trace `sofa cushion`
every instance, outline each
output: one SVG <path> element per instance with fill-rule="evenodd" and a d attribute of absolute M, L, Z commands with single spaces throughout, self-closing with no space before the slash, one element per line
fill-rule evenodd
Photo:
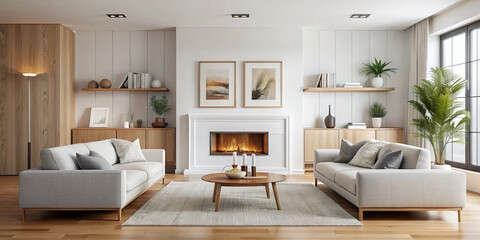
<path fill-rule="evenodd" d="M 357 172 L 360 170 L 350 170 L 346 171 L 338 172 L 335 176 L 335 183 L 339 185 L 346 190 L 351 193 L 355 195 L 356 195 L 356 178 Z"/>
<path fill-rule="evenodd" d="M 146 182 L 147 180 L 147 174 L 145 171 L 137 170 L 126 170 L 127 186 L 127 191 L 130 191 L 134 189 L 138 186 Z"/>
<path fill-rule="evenodd" d="M 399 169 L 400 166 L 403 158 L 403 152 L 402 150 L 393 152 L 391 150 L 387 150 L 383 155 L 379 156 L 379 158 L 375 164 L 373 169 Z"/>
<path fill-rule="evenodd" d="M 379 156 L 382 156 L 387 150 L 396 151 L 403 150 L 403 159 L 401 164 L 400 169 L 431 169 L 431 164 L 430 151 L 426 149 L 414 146 L 404 144 L 396 143 L 389 143 L 382 148 L 379 153 Z"/>
<path fill-rule="evenodd" d="M 361 170 L 366 168 L 363 168 L 343 163 L 327 162 L 321 162 L 316 164 L 315 169 L 315 170 L 321 174 L 325 177 L 334 182 L 335 182 L 335 175 L 340 172 L 352 170 Z"/>
<path fill-rule="evenodd" d="M 115 148 L 117 154 L 119 158 L 120 163 L 138 162 L 142 161 L 146 161 L 146 159 L 141 150 L 140 145 L 139 139 L 138 138 L 132 142 L 126 140 L 118 139 L 112 139 L 112 142 Z"/>
<path fill-rule="evenodd" d="M 373 168 L 374 165 L 377 158 L 377 156 L 380 150 L 386 143 L 387 142 L 379 141 L 372 139 L 373 140 L 369 140 L 366 144 L 362 146 L 352 160 L 348 164 L 356 166 L 369 168 Z"/>
<path fill-rule="evenodd" d="M 77 153 L 76 155 L 77 163 L 78 164 L 80 169 L 85 170 L 104 170 L 113 169 L 112 165 L 102 156 L 98 153 L 94 151 L 90 151 L 90 154 L 88 155 L 81 154 Z"/>
<path fill-rule="evenodd" d="M 98 153 L 107 160 L 110 164 L 111 165 L 118 163 L 118 159 L 117 154 L 111 140 L 107 139 L 109 140 L 105 140 L 92 142 L 85 143 L 85 144 L 90 151 L 94 151 Z"/>
<path fill-rule="evenodd" d="M 334 162 L 341 163 L 347 163 L 351 161 L 361 147 L 367 142 L 366 140 L 353 144 L 349 142 L 342 138 L 340 150 L 338 157 L 334 160 Z"/>
<path fill-rule="evenodd" d="M 163 173 L 163 167 L 162 163 L 156 162 L 132 162 L 134 163 L 116 164 L 112 166 L 116 169 L 125 170 L 140 170 L 146 172 L 149 179 L 160 173 Z"/>
<path fill-rule="evenodd" d="M 76 162 L 76 153 L 85 154 L 89 154 L 89 150 L 84 143 L 79 143 L 81 144 L 76 144 L 50 148 L 43 149 L 40 154 L 42 163 L 42 169 L 47 170 L 75 170 L 79 168 Z"/>

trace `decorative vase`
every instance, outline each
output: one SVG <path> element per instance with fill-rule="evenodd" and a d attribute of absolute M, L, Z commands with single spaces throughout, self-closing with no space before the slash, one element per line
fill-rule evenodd
<path fill-rule="evenodd" d="M 372 77 L 371 83 L 374 88 L 379 88 L 383 87 L 383 78 L 381 77 L 374 77 L 373 79 Z"/>
<path fill-rule="evenodd" d="M 127 121 L 125 122 L 124 123 L 124 128 L 129 128 L 129 122 Z"/>
<path fill-rule="evenodd" d="M 432 161 L 431 168 L 431 169 L 442 170 L 451 170 L 451 165 L 443 164 L 445 165 L 438 165 L 433 162 Z"/>
<path fill-rule="evenodd" d="M 168 124 L 169 123 L 165 122 L 165 118 L 161 118 L 157 117 L 156 119 L 155 117 L 155 122 L 152 123 L 152 127 L 159 128 L 164 128 L 168 126 Z"/>
<path fill-rule="evenodd" d="M 382 122 L 382 118 L 378 117 L 374 117 L 370 120 L 372 120 L 372 126 L 375 128 L 381 128 Z"/>
<path fill-rule="evenodd" d="M 135 128 L 135 125 L 133 121 L 132 121 L 130 122 L 129 123 L 129 127 L 131 128 Z"/>
<path fill-rule="evenodd" d="M 151 88 L 161 88 L 162 86 L 162 84 L 160 80 L 153 80 L 151 83 Z"/>
<path fill-rule="evenodd" d="M 112 84 L 110 80 L 105 78 L 104 80 L 103 78 L 100 82 L 101 89 L 102 88 L 111 88 Z"/>
<path fill-rule="evenodd" d="M 329 105 L 329 113 L 326 117 L 324 121 L 326 127 L 329 128 L 334 128 L 335 126 L 335 116 L 334 118 L 331 114 L 331 105 Z"/>
<path fill-rule="evenodd" d="M 144 122 L 140 119 L 138 119 L 137 122 L 137 128 L 141 128 L 142 126 L 142 122 Z"/>

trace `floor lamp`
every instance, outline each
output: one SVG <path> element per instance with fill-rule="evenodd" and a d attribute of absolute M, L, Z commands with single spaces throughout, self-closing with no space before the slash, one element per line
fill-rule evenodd
<path fill-rule="evenodd" d="M 31 77 L 34 77 L 38 74 L 32 73 L 23 73 L 23 76 L 26 76 L 28 79 L 28 153 L 27 164 L 28 169 L 31 169 L 31 115 L 30 117 L 31 108 L 30 97 L 31 99 L 30 92 L 30 81 Z"/>

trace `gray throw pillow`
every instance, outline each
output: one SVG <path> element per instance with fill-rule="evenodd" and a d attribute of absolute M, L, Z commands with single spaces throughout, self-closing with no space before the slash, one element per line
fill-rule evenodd
<path fill-rule="evenodd" d="M 339 163 L 347 163 L 351 161 L 361 147 L 367 142 L 366 140 L 353 144 L 349 142 L 344 139 L 342 139 L 341 144 L 339 155 L 334 161 L 334 162 Z"/>
<path fill-rule="evenodd" d="M 77 163 L 82 170 L 103 170 L 114 169 L 108 161 L 102 156 L 98 153 L 94 151 L 90 151 L 90 155 L 87 155 L 76 153 L 76 157 Z"/>
<path fill-rule="evenodd" d="M 393 152 L 391 150 L 387 150 L 377 161 L 374 166 L 374 169 L 399 169 L 403 159 L 403 152 L 402 150 Z"/>

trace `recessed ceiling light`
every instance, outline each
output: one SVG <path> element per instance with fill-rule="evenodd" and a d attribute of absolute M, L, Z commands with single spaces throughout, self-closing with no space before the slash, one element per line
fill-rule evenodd
<path fill-rule="evenodd" d="M 126 15 L 124 14 L 108 14 L 106 15 L 110 18 L 126 18 Z"/>
<path fill-rule="evenodd" d="M 249 18 L 249 14 L 231 14 L 232 18 L 239 18 L 244 19 Z"/>
<path fill-rule="evenodd" d="M 353 14 L 349 17 L 352 18 L 364 18 L 362 19 L 367 18 L 371 15 L 369 14 Z"/>

